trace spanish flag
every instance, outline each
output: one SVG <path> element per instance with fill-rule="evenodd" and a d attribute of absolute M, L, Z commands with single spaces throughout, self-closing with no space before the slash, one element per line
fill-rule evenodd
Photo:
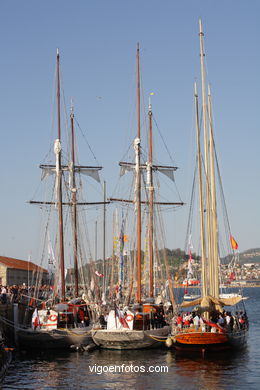
<path fill-rule="evenodd" d="M 232 235 L 230 235 L 230 237 L 231 245 L 232 249 L 238 249 L 238 244 Z"/>

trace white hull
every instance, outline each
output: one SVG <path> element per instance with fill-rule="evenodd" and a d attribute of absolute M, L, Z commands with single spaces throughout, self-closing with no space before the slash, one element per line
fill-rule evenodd
<path fill-rule="evenodd" d="M 162 346 L 162 341 L 164 341 L 168 335 L 170 331 L 170 326 L 165 326 L 162 328 L 147 330 L 118 330 L 96 329 L 91 331 L 92 338 L 95 344 L 101 348 L 106 349 L 124 350 L 153 348 Z"/>
<path fill-rule="evenodd" d="M 185 302 L 186 301 L 191 301 L 196 299 L 200 297 L 200 295 L 190 294 L 185 294 L 183 298 Z"/>
<path fill-rule="evenodd" d="M 244 300 L 248 299 L 248 297 L 244 297 L 239 294 L 235 293 L 221 293 L 219 296 L 219 298 L 228 298 L 226 299 L 232 298 L 241 297 L 242 300 Z M 192 294 L 185 294 L 183 298 L 185 302 L 186 301 L 191 301 L 196 299 L 200 297 L 200 295 Z"/>
<path fill-rule="evenodd" d="M 243 297 L 242 295 L 235 293 L 222 293 L 218 296 L 221 298 L 232 298 L 239 297 L 243 300 L 245 300 L 249 298 L 247 297 Z"/>

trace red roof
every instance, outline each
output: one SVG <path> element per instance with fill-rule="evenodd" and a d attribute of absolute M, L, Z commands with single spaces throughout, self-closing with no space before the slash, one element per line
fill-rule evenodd
<path fill-rule="evenodd" d="M 29 261 L 20 260 L 8 257 L 2 256 L 0 256 L 0 264 L 2 264 L 8 268 L 19 269 L 30 271 L 35 271 L 48 272 L 47 270 Z"/>

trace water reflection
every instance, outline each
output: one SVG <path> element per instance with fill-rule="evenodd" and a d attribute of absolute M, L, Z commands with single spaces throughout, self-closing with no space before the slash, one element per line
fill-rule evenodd
<path fill-rule="evenodd" d="M 244 350 L 237 353 L 225 352 L 207 355 L 203 358 L 201 354 L 187 356 L 170 350 L 132 351 L 107 351 L 97 350 L 90 354 L 85 353 L 49 354 L 17 356 L 5 380 L 3 389 L 68 389 L 72 388 L 79 389 L 115 389 L 122 388 L 126 390 L 131 389 L 143 390 L 156 389 L 204 389 L 221 390 L 228 389 L 239 389 L 238 384 L 248 383 L 245 379 L 249 368 L 247 362 L 249 358 L 248 350 Z M 119 372 L 98 372 L 98 367 L 102 368 L 112 366 L 122 366 L 145 367 L 145 373 L 137 370 Z M 148 372 L 149 366 L 167 366 L 169 372 Z"/>
<path fill-rule="evenodd" d="M 148 390 L 152 389 L 165 390 L 243 390 L 247 388 L 251 390 L 258 390 L 259 386 L 260 358 L 260 315 L 258 305 L 260 294 L 260 289 L 253 289 L 244 293 L 251 298 L 247 302 L 248 315 L 251 320 L 248 348 L 234 353 L 229 351 L 207 354 L 203 357 L 199 354 L 185 355 L 169 350 L 125 351 L 114 351 L 96 350 L 91 353 L 49 353 L 17 355 L 11 366 L 3 383 L 2 389 L 23 389 L 27 390 L 44 389 L 52 390 L 61 389 L 73 389 L 110 390 L 114 389 L 135 390 Z M 123 365 L 144 366 L 146 371 L 150 366 L 167 366 L 168 372 L 157 373 L 146 372 L 104 372 L 100 374 L 89 369 L 95 365 L 103 367 L 108 366 Z"/>
<path fill-rule="evenodd" d="M 242 349 L 244 350 L 234 352 L 232 351 L 224 351 L 215 353 L 205 354 L 203 357 L 200 353 L 190 355 L 178 353 L 175 353 L 174 356 L 169 357 L 168 360 L 173 359 L 172 364 L 175 364 L 175 370 L 180 386 L 183 381 L 191 388 L 207 389 L 218 390 L 234 388 L 238 388 L 237 386 L 240 376 L 247 372 L 248 368 L 247 367 L 248 353 L 247 349 Z M 178 383 L 176 387 L 178 389 Z M 188 378 L 190 378 L 188 383 Z"/>

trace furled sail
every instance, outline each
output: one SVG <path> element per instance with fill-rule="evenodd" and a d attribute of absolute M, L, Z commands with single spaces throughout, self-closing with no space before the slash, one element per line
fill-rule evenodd
<path fill-rule="evenodd" d="M 103 168 L 101 167 L 79 166 L 74 166 L 74 170 L 76 173 L 80 173 L 91 177 L 98 182 L 100 182 L 99 172 L 97 172 Z M 47 177 L 52 174 L 56 173 L 56 166 L 54 165 L 39 165 L 42 170 L 42 175 L 41 180 L 45 179 Z M 70 171 L 70 166 L 68 166 L 62 165 L 61 169 L 63 170 L 61 171 Z"/>
<path fill-rule="evenodd" d="M 181 303 L 181 307 L 183 308 L 195 306 L 200 304 L 202 308 L 203 307 L 208 307 L 213 304 L 216 305 L 223 307 L 224 306 L 231 306 L 235 305 L 241 301 L 242 297 L 223 298 L 221 299 L 214 298 L 211 296 L 207 296 L 205 297 L 201 297 L 195 300 Z"/>
<path fill-rule="evenodd" d="M 172 166 L 166 166 L 156 165 L 152 165 L 152 170 L 154 171 L 158 171 L 163 174 L 167 176 L 170 180 L 174 181 L 174 171 L 175 171 L 179 168 Z M 120 173 L 120 177 L 127 173 L 127 172 L 135 170 L 136 164 L 127 162 L 120 162 L 119 164 L 121 168 Z M 146 170 L 147 168 L 147 164 L 141 164 L 140 167 L 141 170 Z"/>

